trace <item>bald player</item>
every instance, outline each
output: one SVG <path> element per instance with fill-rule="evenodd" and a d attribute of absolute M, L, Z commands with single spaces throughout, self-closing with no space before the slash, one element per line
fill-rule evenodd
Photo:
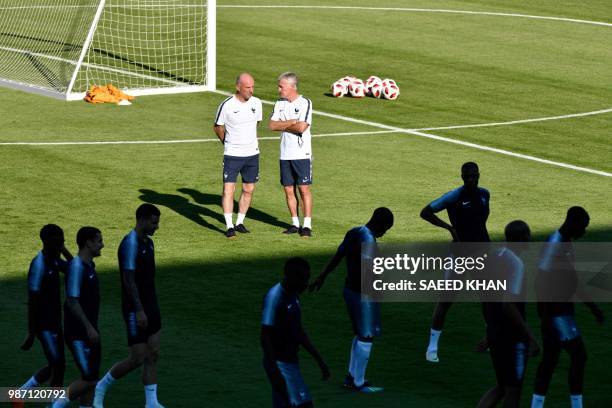
<path fill-rule="evenodd" d="M 236 79 L 236 92 L 221 103 L 217 111 L 213 129 L 219 139 L 224 145 L 222 206 L 226 225 L 226 237 L 232 239 L 236 237 L 236 231 L 242 233 L 251 232 L 245 227 L 244 222 L 259 175 L 259 152 L 257 136 L 257 127 L 262 118 L 262 104 L 260 99 L 253 96 L 254 90 L 254 79 L 249 73 L 241 73 Z M 237 177 L 239 173 L 242 179 L 242 190 L 239 201 L 238 215 L 235 226 L 233 222 L 233 203 Z"/>

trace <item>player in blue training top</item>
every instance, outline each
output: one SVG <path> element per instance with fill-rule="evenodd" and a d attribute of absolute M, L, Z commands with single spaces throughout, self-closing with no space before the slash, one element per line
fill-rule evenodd
<path fill-rule="evenodd" d="M 78 255 L 70 261 L 66 277 L 66 300 L 64 306 L 64 326 L 66 342 L 73 356 L 82 378 L 72 382 L 68 389 L 68 398 L 55 400 L 51 408 L 62 408 L 70 406 L 70 402 L 80 398 L 80 406 L 87 407 L 92 405 L 94 388 L 99 376 L 99 370 L 101 354 L 100 339 L 98 328 L 98 319 L 100 300 L 99 283 L 93 258 L 100 256 L 101 250 L 104 246 L 100 230 L 94 227 L 85 226 L 77 232 Z"/>
<path fill-rule="evenodd" d="M 68 262 L 73 258 L 64 245 L 64 234 L 62 229 L 54 224 L 46 224 L 40 231 L 40 238 L 43 244 L 43 248 L 31 262 L 28 274 L 28 334 L 21 347 L 24 350 L 30 350 L 36 337 L 39 339 L 48 364 L 39 370 L 21 387 L 22 389 L 36 387 L 48 381 L 51 387 L 59 387 L 63 386 L 65 366 L 64 345 L 61 316 L 60 272 L 65 274 L 67 267 L 67 262 L 61 258 L 62 254 Z"/>
<path fill-rule="evenodd" d="M 487 341 L 493 366 L 496 376 L 497 382 L 496 386 L 487 391 L 479 401 L 478 408 L 485 408 L 494 407 L 503 401 L 503 406 L 508 408 L 519 407 L 523 381 L 525 374 L 528 357 L 535 355 L 539 352 L 539 346 L 526 321 L 526 279 L 524 262 L 519 256 L 527 247 L 531 237 L 529 226 L 524 221 L 516 220 L 508 224 L 505 229 L 505 236 L 508 244 L 496 251 L 493 263 L 495 278 L 505 280 L 509 286 L 508 292 L 504 294 L 503 302 L 485 302 L 482 306 L 487 330 Z"/>
<path fill-rule="evenodd" d="M 473 162 L 465 162 L 461 168 L 461 175 L 464 185 L 443 195 L 426 206 L 420 214 L 423 219 L 438 227 L 448 230 L 451 235 L 453 242 L 490 242 L 486 224 L 489 214 L 490 192 L 484 188 L 478 186 L 480 175 L 478 165 Z M 429 343 L 426 353 L 426 360 L 432 362 L 438 362 L 438 342 L 444 323 L 446 315 L 453 302 L 437 302 L 433 315 Z M 443 210 L 447 211 L 450 224 L 439 218 L 436 214 Z"/>
<path fill-rule="evenodd" d="M 366 225 L 353 228 L 347 232 L 337 251 L 323 271 L 310 287 L 310 291 L 319 290 L 322 286 L 328 274 L 332 272 L 345 257 L 346 259 L 347 274 L 344 289 L 344 298 L 352 325 L 354 336 L 352 342 L 348 372 L 345 381 L 345 387 L 361 392 L 368 393 L 384 391 L 382 387 L 374 387 L 365 380 L 365 374 L 373 342 L 373 338 L 381 334 L 380 312 L 379 303 L 365 299 L 361 292 L 361 265 L 362 259 L 372 257 L 371 253 L 362 253 L 362 244 L 371 244 L 367 250 L 375 250 L 376 238 L 380 238 L 392 227 L 394 220 L 392 212 L 388 208 L 380 207 L 375 210 L 371 218 Z"/>
<path fill-rule="evenodd" d="M 298 360 L 299 347 L 303 346 L 317 362 L 321 370 L 323 379 L 327 380 L 330 375 L 328 367 L 319 353 L 309 339 L 302 325 L 300 304 L 298 296 L 307 288 L 310 275 L 310 268 L 308 262 L 302 258 L 291 258 L 285 263 L 283 280 L 271 288 L 264 298 L 261 325 L 261 344 L 263 352 L 263 365 L 272 387 L 274 408 L 281 408 L 298 407 L 305 408 L 313 406 L 310 394 L 300 372 Z"/>
<path fill-rule="evenodd" d="M 604 320 L 603 312 L 582 291 L 577 292 L 578 279 L 574 264 L 574 253 L 571 242 L 583 236 L 590 221 L 590 217 L 584 208 L 576 206 L 569 209 L 563 225 L 548 238 L 547 243 L 542 252 L 538 267 L 538 275 L 536 279 L 536 290 L 539 298 L 538 309 L 541 325 L 543 352 L 542 359 L 537 369 L 532 404 L 532 408 L 540 408 L 544 406 L 544 402 L 553 373 L 559 359 L 561 350 L 568 352 L 571 360 L 568 374 L 571 408 L 582 408 L 582 398 L 585 366 L 587 357 L 585 347 L 575 319 L 574 305 L 570 301 L 578 294 L 595 317 L 598 323 L 602 324 Z M 540 299 L 544 292 L 554 299 Z M 567 298 L 567 302 L 558 301 Z"/>
<path fill-rule="evenodd" d="M 157 298 L 155 283 L 155 261 L 153 240 L 149 237 L 159 228 L 160 210 L 152 204 L 146 203 L 139 206 L 136 212 L 136 224 L 133 230 L 123 238 L 118 251 L 118 257 L 122 290 L 122 311 L 127 330 L 127 339 L 130 350 L 128 358 L 114 364 L 97 385 L 94 403 L 94 408 L 102 408 L 106 390 L 116 381 L 142 365 L 143 369 L 142 378 L 145 392 L 146 408 L 164 408 L 157 400 L 157 372 L 156 365 L 160 348 L 161 316 Z"/>

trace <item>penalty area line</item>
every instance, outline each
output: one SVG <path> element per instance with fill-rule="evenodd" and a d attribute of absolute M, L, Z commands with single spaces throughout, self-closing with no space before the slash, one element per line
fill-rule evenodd
<path fill-rule="evenodd" d="M 68 141 L 64 142 L 0 142 L 0 146 L 76 146 L 99 145 L 136 145 L 175 144 L 198 143 L 219 142 L 218 138 L 208 138 L 204 139 L 188 139 L 166 140 L 153 140 L 131 141 L 78 141 L 72 142 Z M 382 131 L 345 132 L 339 133 L 316 134 L 311 136 L 314 138 L 339 137 L 348 136 L 374 135 L 381 134 L 398 133 L 398 131 L 390 130 Z M 271 137 L 259 137 L 258 140 L 279 140 L 280 136 L 273 136 Z"/>

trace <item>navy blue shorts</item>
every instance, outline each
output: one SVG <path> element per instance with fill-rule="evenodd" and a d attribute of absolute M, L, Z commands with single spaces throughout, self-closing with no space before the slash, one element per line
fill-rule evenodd
<path fill-rule="evenodd" d="M 101 347 L 99 342 L 91 346 L 87 340 L 79 339 L 76 339 L 68 341 L 68 345 L 73 355 L 74 359 L 84 381 L 95 381 L 99 380 L 99 374 L 101 355 Z"/>
<path fill-rule="evenodd" d="M 381 335 L 381 329 L 380 306 L 377 302 L 362 299 L 361 294 L 345 287 L 343 293 L 348 312 L 352 325 L 354 334 L 359 337 L 364 338 L 369 338 L 376 337 Z"/>
<path fill-rule="evenodd" d="M 496 375 L 497 382 L 499 386 L 518 387 L 522 385 L 525 374 L 528 357 L 528 348 L 526 343 L 520 342 L 512 342 L 502 339 L 489 343 L 490 355 Z"/>
<path fill-rule="evenodd" d="M 57 364 L 65 365 L 64 344 L 62 333 L 57 331 L 45 330 L 39 332 L 37 336 L 41 344 L 44 353 L 48 361 L 49 365 L 59 365 Z"/>
<path fill-rule="evenodd" d="M 311 159 L 301 159 L 299 160 L 280 160 L 280 181 L 283 186 L 304 185 L 308 185 L 312 184 L 312 163 Z"/>
<path fill-rule="evenodd" d="M 581 335 L 576 323 L 574 315 L 565 315 L 563 316 L 556 316 L 552 317 L 552 325 L 554 333 L 556 336 L 558 341 L 562 342 L 567 342 L 573 340 Z"/>
<path fill-rule="evenodd" d="M 240 173 L 243 183 L 256 183 L 259 179 L 259 154 L 251 156 L 245 157 L 231 156 L 225 155 L 223 161 L 223 183 L 236 183 L 238 174 Z"/>
<path fill-rule="evenodd" d="M 282 394 L 276 390 L 273 389 L 273 408 L 284 408 L 297 407 L 312 401 L 312 398 L 309 390 L 304 381 L 300 371 L 299 365 L 296 361 L 295 363 L 276 361 L 276 364 L 286 384 L 286 394 Z M 264 361 L 264 368 L 269 378 L 271 378 L 272 367 L 269 367 Z"/>
<path fill-rule="evenodd" d="M 145 310 L 145 314 L 147 315 L 147 327 L 143 330 L 139 329 L 137 324 L 136 313 L 134 312 L 124 312 L 123 315 L 127 330 L 128 346 L 130 346 L 141 343 L 148 343 L 148 338 L 161 330 L 161 316 L 159 310 L 149 311 Z"/>

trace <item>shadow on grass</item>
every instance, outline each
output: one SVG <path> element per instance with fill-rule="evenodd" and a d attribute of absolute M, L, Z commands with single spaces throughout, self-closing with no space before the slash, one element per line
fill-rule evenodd
<path fill-rule="evenodd" d="M 197 203 L 203 205 L 218 205 L 221 201 L 221 196 L 217 194 L 204 193 L 190 188 L 181 188 L 176 190 L 191 197 Z M 278 218 L 251 206 L 248 211 L 248 218 L 264 223 L 284 229 L 289 227 L 289 224 L 278 219 Z M 238 204 L 236 200 L 234 200 L 234 208 L 238 209 Z M 224 222 L 223 218 L 221 215 L 222 222 Z"/>
<path fill-rule="evenodd" d="M 161 193 L 147 189 L 140 189 L 140 199 L 145 202 L 166 207 L 201 226 L 220 233 L 226 232 L 223 228 L 225 221 L 220 207 L 221 199 L 221 195 L 201 192 L 190 188 L 180 188 L 177 191 L 183 194 L 189 195 L 194 202 L 191 202 L 188 198 L 181 195 Z M 250 219 L 269 224 L 283 229 L 290 226 L 288 224 L 269 214 L 256 208 L 250 207 L 247 216 Z M 234 199 L 234 208 L 238 207 L 237 203 Z"/>

